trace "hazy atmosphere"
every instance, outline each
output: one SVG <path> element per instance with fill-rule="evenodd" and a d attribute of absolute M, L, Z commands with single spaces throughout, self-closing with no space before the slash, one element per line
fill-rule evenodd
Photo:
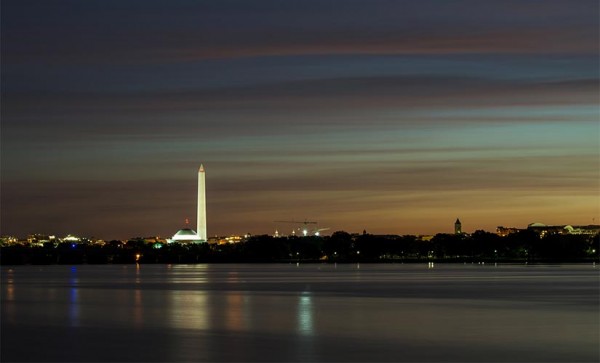
<path fill-rule="evenodd" d="M 183 226 L 185 218 L 195 221 L 197 169 L 202 162 L 206 169 L 208 235 L 273 233 L 275 220 L 312 220 L 335 231 L 407 234 L 427 234 L 452 231 L 454 220 L 459 216 L 466 232 L 503 225 L 521 227 L 537 221 L 549 224 L 597 224 L 599 220 L 599 1 L 126 1 L 1 1 L 1 100 L 1 234 L 54 233 L 116 238 L 157 235 L 169 236 Z"/>

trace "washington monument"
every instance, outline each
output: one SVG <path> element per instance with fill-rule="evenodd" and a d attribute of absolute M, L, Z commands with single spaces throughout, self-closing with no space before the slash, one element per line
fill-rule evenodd
<path fill-rule="evenodd" d="M 206 208 L 205 180 L 205 171 L 202 163 L 198 171 L 198 191 L 197 214 L 197 231 L 198 239 L 202 241 L 207 241 Z"/>

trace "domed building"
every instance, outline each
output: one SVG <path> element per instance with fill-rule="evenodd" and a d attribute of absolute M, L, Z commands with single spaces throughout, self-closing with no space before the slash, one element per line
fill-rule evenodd
<path fill-rule="evenodd" d="M 201 240 L 198 235 L 195 231 L 189 228 L 183 228 L 185 229 L 181 229 L 174 234 L 172 238 L 167 240 L 169 244 L 175 242 L 180 243 L 201 243 L 206 241 Z"/>
<path fill-rule="evenodd" d="M 548 226 L 544 224 L 539 222 L 535 222 L 530 224 L 529 223 L 528 228 L 543 228 Z"/>
<path fill-rule="evenodd" d="M 201 164 L 198 170 L 198 192 L 197 215 L 197 232 L 190 228 L 183 228 L 176 232 L 171 239 L 167 239 L 168 243 L 207 243 L 206 214 L 206 206 L 205 183 L 205 170 L 202 164 Z M 186 218 L 186 226 L 189 222 Z"/>

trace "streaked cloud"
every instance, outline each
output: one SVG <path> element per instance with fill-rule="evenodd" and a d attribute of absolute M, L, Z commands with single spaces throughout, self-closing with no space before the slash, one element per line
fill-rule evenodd
<path fill-rule="evenodd" d="M 539 54 L 574 53 L 596 54 L 598 50 L 598 2 L 581 0 L 576 2 L 555 1 L 533 2 L 495 1 L 428 1 L 418 5 L 408 1 L 358 1 L 248 2 L 232 1 L 192 3 L 187 1 L 175 1 L 167 7 L 157 2 L 131 1 L 124 4 L 101 1 L 73 2 L 20 1 L 4 2 L 3 43 L 5 62 L 89 64 L 110 63 L 185 62 L 204 59 L 315 54 L 438 54 L 461 53 L 535 53 Z"/>
<path fill-rule="evenodd" d="M 272 232 L 274 219 L 318 219 L 326 228 L 379 233 L 431 233 L 445 230 L 459 215 L 467 230 L 492 229 L 498 224 L 522 226 L 534 220 L 550 223 L 588 223 L 598 216 L 599 132 L 598 1 L 311 1 L 134 1 L 114 2 L 10 1 L 2 1 L 2 175 L 2 233 L 56 232 L 124 238 L 136 235 L 169 235 L 195 214 L 195 172 L 200 161 L 207 167 L 209 234 Z"/>

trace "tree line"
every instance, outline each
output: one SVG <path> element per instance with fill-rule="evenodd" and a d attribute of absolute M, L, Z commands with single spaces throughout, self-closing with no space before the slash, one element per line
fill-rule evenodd
<path fill-rule="evenodd" d="M 0 264 L 97 264 L 120 263 L 209 263 L 242 262 L 288 262 L 292 261 L 315 262 L 419 262 L 427 261 L 446 262 L 479 262 L 483 261 L 510 262 L 574 262 L 597 261 L 600 252 L 599 235 L 593 236 L 558 234 L 542 237 L 529 229 L 503 237 L 484 231 L 477 231 L 471 235 L 461 234 L 438 234 L 429 240 L 422 240 L 416 236 L 378 235 L 367 234 L 353 235 L 343 231 L 334 232 L 331 236 L 277 237 L 266 235 L 253 236 L 241 243 L 216 245 L 212 244 L 187 244 L 173 243 L 162 245 L 147 243 L 141 238 L 126 241 L 110 241 L 104 245 L 61 243 L 57 245 L 49 242 L 42 247 L 29 247 L 17 245 L 5 246 L 0 249 Z"/>

